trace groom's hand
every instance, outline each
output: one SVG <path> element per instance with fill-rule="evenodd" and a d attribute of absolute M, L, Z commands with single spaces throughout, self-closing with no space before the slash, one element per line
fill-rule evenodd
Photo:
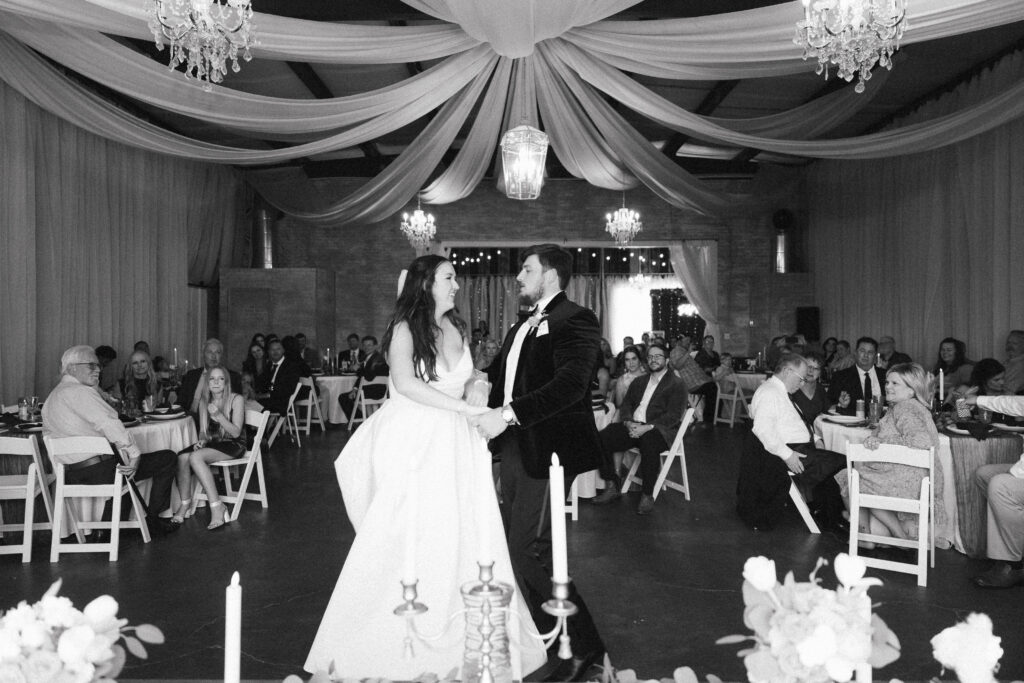
<path fill-rule="evenodd" d="M 473 419 L 479 432 L 488 439 L 492 439 L 501 434 L 508 426 L 501 414 L 502 408 L 495 408 Z"/>

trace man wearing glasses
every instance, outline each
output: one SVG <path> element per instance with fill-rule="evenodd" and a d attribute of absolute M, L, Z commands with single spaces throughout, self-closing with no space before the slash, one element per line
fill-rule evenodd
<path fill-rule="evenodd" d="M 687 401 L 687 392 L 684 383 L 668 367 L 668 353 L 661 342 L 655 341 L 650 344 L 647 359 L 650 373 L 634 380 L 629 386 L 619 410 L 624 421 L 608 425 L 599 433 L 604 466 L 602 470 L 609 469 L 613 453 L 636 447 L 640 450 L 641 458 L 639 469 L 643 483 L 641 497 L 636 512 L 640 515 L 651 514 L 654 504 L 654 488 L 661 465 L 660 455 L 674 439 Z M 619 497 L 619 482 L 613 480 L 593 502 L 599 504 L 612 502 Z"/>
<path fill-rule="evenodd" d="M 150 513 L 147 520 L 150 530 L 156 533 L 167 533 L 178 529 L 169 519 L 159 518 L 156 514 L 168 508 L 177 459 L 176 454 L 170 450 L 141 454 L 133 439 L 121 422 L 116 411 L 102 399 L 98 389 L 100 366 L 93 348 L 88 346 L 74 346 L 65 351 L 61 360 L 61 380 L 46 399 L 42 408 L 43 434 L 52 437 L 98 436 L 106 439 L 126 457 L 126 462 L 111 454 L 70 456 L 64 462 L 67 484 L 111 484 L 116 467 L 126 478 L 139 480 L 152 479 L 149 503 Z M 109 537 L 109 531 L 99 530 L 93 534 L 94 541 L 105 542 Z M 102 519 L 109 522 L 113 503 L 107 501 Z"/>
<path fill-rule="evenodd" d="M 845 458 L 842 454 L 816 447 L 809 427 L 789 397 L 804 384 L 807 371 L 807 362 L 801 355 L 784 354 L 777 364 L 775 374 L 759 387 L 751 400 L 752 435 L 742 453 L 737 491 L 738 497 L 737 511 L 747 524 L 758 529 L 769 529 L 778 521 L 787 502 L 790 485 L 789 472 L 793 472 L 793 478 L 821 527 L 841 534 L 848 533 L 849 526 L 842 514 L 844 507 L 834 474 L 845 467 Z"/>

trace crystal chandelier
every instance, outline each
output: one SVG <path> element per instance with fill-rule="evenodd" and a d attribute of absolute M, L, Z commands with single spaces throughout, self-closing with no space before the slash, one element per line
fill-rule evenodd
<path fill-rule="evenodd" d="M 642 229 L 639 212 L 625 208 L 625 195 L 623 191 L 623 206 L 612 214 L 606 214 L 607 232 L 612 235 L 619 246 L 626 246 Z"/>
<path fill-rule="evenodd" d="M 548 136 L 540 130 L 525 124 L 509 130 L 502 137 L 501 144 L 503 171 L 506 196 L 513 199 L 533 200 L 538 198 L 544 181 L 545 162 L 548 144 Z"/>
<path fill-rule="evenodd" d="M 794 42 L 804 48 L 803 58 L 816 57 L 818 61 L 817 74 L 824 72 L 827 79 L 830 64 L 837 68 L 839 76 L 849 82 L 857 75 L 859 79 L 854 91 L 862 93 L 876 63 L 888 69 L 892 68 L 891 56 L 899 47 L 899 42 L 907 28 L 906 13 L 906 0 L 802 0 L 805 12 L 804 20 L 797 22 Z"/>
<path fill-rule="evenodd" d="M 419 249 L 426 249 L 436 234 L 435 220 L 432 214 L 425 214 L 420 208 L 419 200 L 417 200 L 417 208 L 412 214 L 402 213 L 401 232 L 406 236 L 413 247 Z"/>
<path fill-rule="evenodd" d="M 641 272 L 629 276 L 628 281 L 630 285 L 637 289 L 643 289 L 650 283 L 651 279 Z"/>
<path fill-rule="evenodd" d="M 252 59 L 250 49 L 257 45 L 251 26 L 252 10 L 250 0 L 149 0 L 151 18 L 149 23 L 157 48 L 162 50 L 165 39 L 170 45 L 170 69 L 185 63 L 185 76 L 202 80 L 204 90 L 210 91 L 213 83 L 220 83 L 227 72 L 227 60 L 231 60 L 232 72 L 239 72 L 238 56 L 240 49 L 246 62 Z"/>

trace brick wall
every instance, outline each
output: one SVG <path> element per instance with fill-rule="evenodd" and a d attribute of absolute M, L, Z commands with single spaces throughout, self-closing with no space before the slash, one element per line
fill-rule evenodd
<path fill-rule="evenodd" d="M 627 192 L 627 205 L 641 213 L 644 226 L 640 241 L 714 239 L 719 241 L 719 302 L 723 333 L 730 337 L 719 341 L 719 348 L 738 354 L 756 353 L 772 336 L 795 331 L 795 307 L 814 304 L 809 274 L 773 275 L 771 209 L 752 209 L 719 222 L 669 205 L 644 188 Z M 397 273 L 416 255 L 398 230 L 398 215 L 380 223 L 339 228 L 316 227 L 283 217 L 275 228 L 275 265 L 286 268 L 311 267 L 336 270 L 336 307 L 337 335 L 333 346 L 339 346 L 349 332 L 382 334 L 395 301 Z M 489 183 L 482 184 L 472 195 L 456 203 L 429 207 L 437 220 L 439 240 L 453 242 L 477 241 L 494 243 L 584 241 L 596 244 L 612 245 L 604 227 L 604 214 L 622 205 L 620 193 L 595 188 L 580 180 L 549 179 L 538 201 L 509 201 Z M 362 184 L 357 180 L 336 180 L 325 190 L 343 196 Z M 718 181 L 715 188 L 733 192 L 747 192 L 749 184 L 743 181 Z"/>

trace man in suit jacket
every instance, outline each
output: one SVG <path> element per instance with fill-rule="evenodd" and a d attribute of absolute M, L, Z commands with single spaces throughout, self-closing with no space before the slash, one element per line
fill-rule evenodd
<path fill-rule="evenodd" d="M 619 409 L 624 420 L 609 425 L 600 432 L 601 448 L 606 461 L 612 459 L 612 453 L 638 447 L 641 453 L 640 472 L 643 482 L 637 514 L 648 515 L 654 508 L 654 487 L 661 465 L 660 454 L 667 449 L 674 439 L 687 403 L 687 391 L 684 383 L 667 367 L 668 353 L 663 343 L 656 341 L 651 343 L 647 357 L 650 374 L 638 378 L 631 383 Z M 599 504 L 613 501 L 619 497 L 619 486 L 609 486 L 593 501 Z"/>
<path fill-rule="evenodd" d="M 339 396 L 339 404 L 345 413 L 347 420 L 352 418 L 359 388 L 366 382 L 372 381 L 378 377 L 387 377 L 389 373 L 389 367 L 384 358 L 377 348 L 378 342 L 375 336 L 364 336 L 361 343 L 364 356 L 363 365 L 356 384 L 350 392 Z M 364 396 L 368 399 L 378 400 L 384 397 L 388 388 L 384 385 L 375 384 L 364 386 Z"/>
<path fill-rule="evenodd" d="M 355 368 L 356 365 L 364 360 L 366 355 L 360 346 L 361 342 L 358 334 L 352 333 L 346 338 L 346 342 L 349 348 L 344 350 L 339 353 L 337 358 L 339 367 L 344 367 L 347 362 L 349 368 Z"/>
<path fill-rule="evenodd" d="M 875 364 L 881 369 L 886 371 L 896 365 L 912 362 L 911 356 L 895 350 L 895 342 L 893 336 L 883 336 L 879 338 L 878 357 Z"/>
<path fill-rule="evenodd" d="M 829 388 L 829 400 L 837 406 L 837 411 L 846 415 L 854 415 L 856 410 L 856 401 L 865 400 L 865 411 L 872 397 L 884 404 L 885 371 L 876 366 L 878 342 L 870 337 L 861 337 L 858 341 L 854 355 L 855 365 L 835 373 Z M 870 386 L 865 394 L 865 383 Z"/>
<path fill-rule="evenodd" d="M 199 401 L 208 389 L 206 378 L 210 369 L 221 366 L 224 348 L 222 343 L 217 338 L 210 338 L 205 341 L 203 348 L 203 367 L 191 370 L 183 376 L 176 400 L 193 418 L 197 419 Z M 229 371 L 229 375 L 232 393 L 242 393 L 241 375 L 234 371 Z"/>
<path fill-rule="evenodd" d="M 501 481 L 509 551 L 514 571 L 537 626 L 545 632 L 554 626 L 554 619 L 540 608 L 551 595 L 552 556 L 550 514 L 564 514 L 560 509 L 545 514 L 549 466 L 554 452 L 564 468 L 563 501 L 576 475 L 598 467 L 600 445 L 592 412 L 589 386 L 600 355 L 600 329 L 595 313 L 568 300 L 564 292 L 572 269 L 572 254 L 555 244 L 533 246 L 524 252 L 522 268 L 517 278 L 520 299 L 535 306 L 531 316 L 515 325 L 506 336 L 500 359 L 500 369 L 490 395 L 491 411 L 475 419 L 480 432 L 493 439 L 492 449 L 501 456 Z M 550 656 L 549 664 L 556 664 L 543 680 L 571 681 L 583 680 L 588 668 L 602 659 L 605 647 L 585 603 L 571 584 L 569 597 L 580 611 L 567 620 L 574 656 L 561 662 Z"/>
<path fill-rule="evenodd" d="M 257 380 L 258 401 L 268 410 L 273 413 L 284 416 L 287 412 L 290 399 L 301 376 L 301 369 L 299 364 L 295 361 L 286 357 L 282 341 L 275 339 L 268 344 L 268 357 L 270 361 L 265 367 L 263 372 Z"/>

